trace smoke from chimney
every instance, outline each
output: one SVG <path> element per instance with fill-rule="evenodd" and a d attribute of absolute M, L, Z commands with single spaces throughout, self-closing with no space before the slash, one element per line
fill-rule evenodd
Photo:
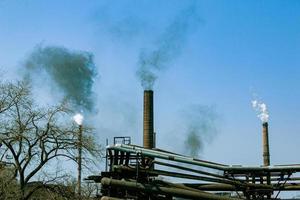
<path fill-rule="evenodd" d="M 263 122 L 261 123 L 265 123 L 268 122 L 269 118 L 269 114 L 266 104 L 262 102 L 260 102 L 257 100 L 253 100 L 252 102 L 252 106 L 254 109 L 254 110 L 258 112 L 258 118 Z"/>
<path fill-rule="evenodd" d="M 153 91 L 151 90 L 145 90 L 144 93 L 144 104 L 143 123 L 143 146 L 146 148 L 150 149 L 154 148 L 154 143 L 155 145 L 154 138 L 154 129 L 153 102 Z"/>
<path fill-rule="evenodd" d="M 190 129 L 192 130 L 188 130 L 188 135 L 185 141 L 185 149 L 187 149 L 189 155 L 193 157 L 195 157 L 199 156 L 200 151 L 202 150 L 203 144 L 201 137 L 201 133 L 200 135 L 197 129 Z"/>
<path fill-rule="evenodd" d="M 265 166 L 269 166 L 270 164 L 270 159 L 269 146 L 268 127 L 269 113 L 266 104 L 257 100 L 253 100 L 252 102 L 252 106 L 254 109 L 254 110 L 258 112 L 258 118 L 261 120 L 262 124 L 262 136 L 263 154 L 263 165 Z"/>
<path fill-rule="evenodd" d="M 185 149 L 190 156 L 197 157 L 203 149 L 206 142 L 209 142 L 212 138 L 217 132 L 216 124 L 218 117 L 216 110 L 215 112 L 215 107 L 211 106 L 198 105 L 194 105 L 183 111 L 183 115 L 185 118 L 184 122 L 186 127 L 185 126 L 186 138 L 184 143 L 185 145 Z"/>
<path fill-rule="evenodd" d="M 26 75 L 32 78 L 32 73 L 37 72 L 44 71 L 50 76 L 53 81 L 64 93 L 67 99 L 69 99 L 76 109 L 83 110 L 92 111 L 94 104 L 92 96 L 92 87 L 96 73 L 96 69 L 93 58 L 92 54 L 88 52 L 76 51 L 71 51 L 63 47 L 54 46 L 50 46 L 44 47 L 42 45 L 38 45 L 31 54 L 30 54 L 25 63 L 25 67 L 27 71 Z"/>
<path fill-rule="evenodd" d="M 191 29 L 197 27 L 200 20 L 196 13 L 196 9 L 195 5 L 191 5 L 191 6 L 181 12 L 169 25 L 163 33 L 158 39 L 154 45 L 154 48 L 149 49 L 145 48 L 141 50 L 138 63 L 139 67 L 136 73 L 141 82 L 142 85 L 145 90 L 151 90 L 157 78 L 159 72 L 167 67 L 166 65 L 179 56 L 184 45 L 188 34 Z"/>

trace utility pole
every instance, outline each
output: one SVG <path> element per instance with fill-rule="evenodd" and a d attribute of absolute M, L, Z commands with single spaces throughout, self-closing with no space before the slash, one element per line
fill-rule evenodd
<path fill-rule="evenodd" d="M 80 114 L 76 114 L 73 118 L 78 125 L 79 125 L 78 136 L 78 145 L 77 143 L 78 154 L 77 161 L 78 165 L 77 172 L 78 170 L 77 187 L 77 191 L 79 198 L 81 195 L 81 183 L 82 165 L 82 137 L 83 127 L 82 129 L 83 116 Z"/>
<path fill-rule="evenodd" d="M 78 181 L 77 183 L 78 195 L 81 196 L 81 181 L 82 165 L 82 126 L 80 123 L 79 127 L 78 140 Z"/>

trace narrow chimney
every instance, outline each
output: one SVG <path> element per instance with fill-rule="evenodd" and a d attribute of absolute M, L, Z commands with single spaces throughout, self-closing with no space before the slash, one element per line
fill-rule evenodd
<path fill-rule="evenodd" d="M 264 122 L 262 126 L 263 126 L 263 132 L 262 130 L 263 138 L 263 162 L 264 166 L 269 166 L 270 164 L 270 158 L 269 147 L 268 130 L 268 122 Z"/>
<path fill-rule="evenodd" d="M 144 93 L 144 104 L 143 123 L 143 144 L 144 148 L 150 149 L 154 148 L 154 136 L 153 109 L 153 91 L 151 90 L 145 90 Z"/>

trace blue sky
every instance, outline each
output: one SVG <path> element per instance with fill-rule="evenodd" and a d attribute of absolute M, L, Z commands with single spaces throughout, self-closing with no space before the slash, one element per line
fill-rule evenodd
<path fill-rule="evenodd" d="M 267 104 L 270 114 L 270 138 L 271 164 L 299 163 L 296 152 L 300 138 L 299 110 L 300 94 L 300 56 L 300 1 L 220 1 L 180 1 L 139 1 L 135 0 L 121 1 L 74 1 L 0 0 L 0 66 L 4 72 L 4 77 L 8 79 L 20 78 L 24 61 L 37 44 L 62 46 L 72 50 L 88 51 L 93 53 L 98 72 L 94 87 L 98 112 L 94 117 L 97 137 L 100 143 L 113 136 L 130 135 L 135 143 L 142 144 L 142 88 L 136 74 L 140 49 L 151 47 L 173 19 L 184 9 L 190 5 L 195 5 L 200 21 L 186 35 L 180 53 L 173 58 L 165 69 L 158 72 L 158 78 L 154 86 L 155 96 L 155 128 L 159 147 L 184 153 L 185 134 L 183 128 L 185 122 L 182 118 L 181 111 L 193 105 L 205 105 L 214 107 L 219 116 L 216 125 L 218 132 L 210 138 L 200 156 L 205 159 L 228 164 L 262 165 L 261 132 L 261 124 L 251 106 L 253 91 Z M 51 86 L 44 84 L 44 89 L 36 88 L 35 93 L 41 101 L 52 101 L 56 95 L 43 96 Z"/>

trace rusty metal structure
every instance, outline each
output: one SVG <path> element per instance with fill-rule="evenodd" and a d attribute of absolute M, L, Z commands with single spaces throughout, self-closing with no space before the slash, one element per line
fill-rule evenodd
<path fill-rule="evenodd" d="M 101 184 L 101 200 L 108 200 L 132 199 L 145 200 L 156 200 L 163 199 L 167 200 L 176 199 L 205 199 L 209 200 L 268 199 L 277 199 L 280 192 L 285 191 L 300 190 L 300 177 L 297 177 L 297 173 L 300 172 L 300 164 L 292 165 L 270 165 L 268 134 L 268 123 L 263 123 L 263 166 L 226 165 L 198 159 L 166 151 L 155 147 L 153 124 L 153 91 L 144 91 L 144 119 L 143 146 L 132 145 L 129 137 L 118 137 L 114 139 L 114 144 L 106 147 L 107 168 L 99 175 L 90 176 L 87 178 Z M 122 142 L 115 142 L 118 140 Z"/>

